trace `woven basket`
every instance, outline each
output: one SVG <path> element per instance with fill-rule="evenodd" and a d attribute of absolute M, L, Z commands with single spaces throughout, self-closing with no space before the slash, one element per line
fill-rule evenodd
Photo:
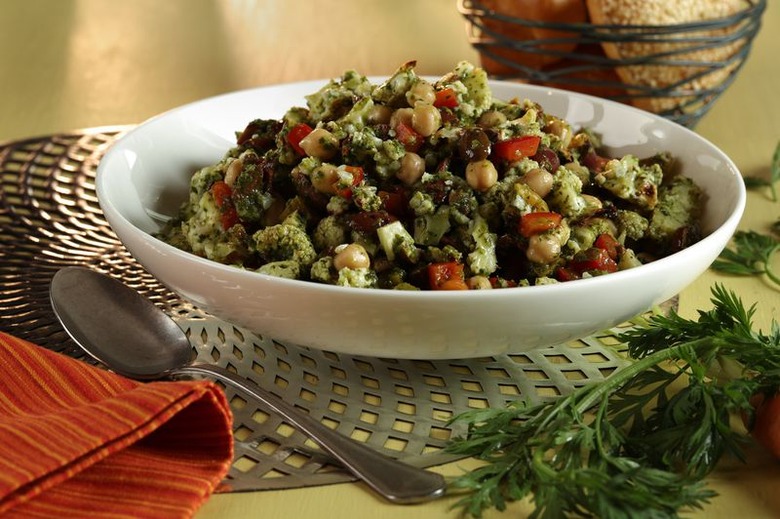
<path fill-rule="evenodd" d="M 516 80 L 582 92 L 634 105 L 652 111 L 688 127 L 693 127 L 733 81 L 748 55 L 754 38 L 760 28 L 767 0 L 750 0 L 744 9 L 728 17 L 674 25 L 602 25 L 587 23 L 554 23 L 513 17 L 487 8 L 479 0 L 458 0 L 458 10 L 466 18 L 469 41 L 479 51 L 483 67 L 493 78 Z M 614 48 L 633 50 L 617 58 L 608 56 L 604 49 L 610 45 Z M 549 37 L 533 39 L 516 38 L 514 34 L 540 33 Z M 656 74 L 667 79 L 662 81 L 654 79 Z"/>

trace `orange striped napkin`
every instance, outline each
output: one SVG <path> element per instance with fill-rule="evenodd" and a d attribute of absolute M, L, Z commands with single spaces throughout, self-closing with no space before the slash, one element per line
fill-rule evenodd
<path fill-rule="evenodd" d="M 227 472 L 232 460 L 231 412 L 223 392 L 215 383 L 204 381 L 186 381 L 138 383 L 0 332 L 0 517 L 174 518 L 191 516 L 215 489 Z"/>

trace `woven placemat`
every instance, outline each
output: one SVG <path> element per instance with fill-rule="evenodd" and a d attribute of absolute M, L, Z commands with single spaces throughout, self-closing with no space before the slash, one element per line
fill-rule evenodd
<path fill-rule="evenodd" d="M 461 432 L 447 425 L 451 418 L 468 409 L 502 406 L 521 397 L 534 402 L 557 397 L 583 384 L 603 379 L 623 364 L 622 357 L 607 345 L 609 333 L 554 347 L 518 354 L 462 360 L 392 360 L 344 355 L 281 342 L 215 318 L 177 297 L 137 264 L 109 228 L 98 205 L 94 183 L 96 167 L 103 153 L 127 126 L 84 130 L 0 144 L 0 330 L 81 359 L 85 357 L 56 321 L 49 304 L 48 287 L 52 275 L 63 266 L 82 265 L 109 274 L 146 295 L 173 318 L 188 333 L 199 360 L 229 368 L 301 408 L 333 428 L 391 456 L 424 468 L 457 459 L 442 450 L 449 439 Z M 293 488 L 354 480 L 352 476 L 336 466 L 312 441 L 241 394 L 225 388 L 234 413 L 235 459 L 222 491 Z"/>

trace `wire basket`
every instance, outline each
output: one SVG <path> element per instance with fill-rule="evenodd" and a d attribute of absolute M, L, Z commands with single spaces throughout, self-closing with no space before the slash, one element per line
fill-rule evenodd
<path fill-rule="evenodd" d="M 466 19 L 468 40 L 480 54 L 483 68 L 494 78 L 516 80 L 582 92 L 619 101 L 652 111 L 685 126 L 693 127 L 733 81 L 749 54 L 754 37 L 759 31 L 767 0 L 748 0 L 743 9 L 727 17 L 669 25 L 638 25 L 549 22 L 515 17 L 491 9 L 479 0 L 458 0 L 458 10 Z"/>

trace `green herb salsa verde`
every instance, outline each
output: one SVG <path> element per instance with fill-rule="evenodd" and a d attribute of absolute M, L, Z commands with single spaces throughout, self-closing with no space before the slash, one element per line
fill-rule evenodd
<path fill-rule="evenodd" d="M 352 70 L 306 97 L 307 107 L 293 107 L 279 120 L 253 120 L 237 136 L 236 145 L 217 163 L 193 173 L 188 200 L 160 237 L 177 247 L 218 262 L 281 277 L 352 287 L 421 290 L 487 289 L 557 283 L 631 268 L 677 251 L 698 240 L 703 192 L 688 178 L 674 172 L 672 157 L 663 153 L 647 158 L 606 156 L 597 136 L 586 129 L 576 129 L 529 100 L 494 100 L 484 71 L 465 61 L 435 82 L 419 77 L 410 61 L 379 85 Z"/>

